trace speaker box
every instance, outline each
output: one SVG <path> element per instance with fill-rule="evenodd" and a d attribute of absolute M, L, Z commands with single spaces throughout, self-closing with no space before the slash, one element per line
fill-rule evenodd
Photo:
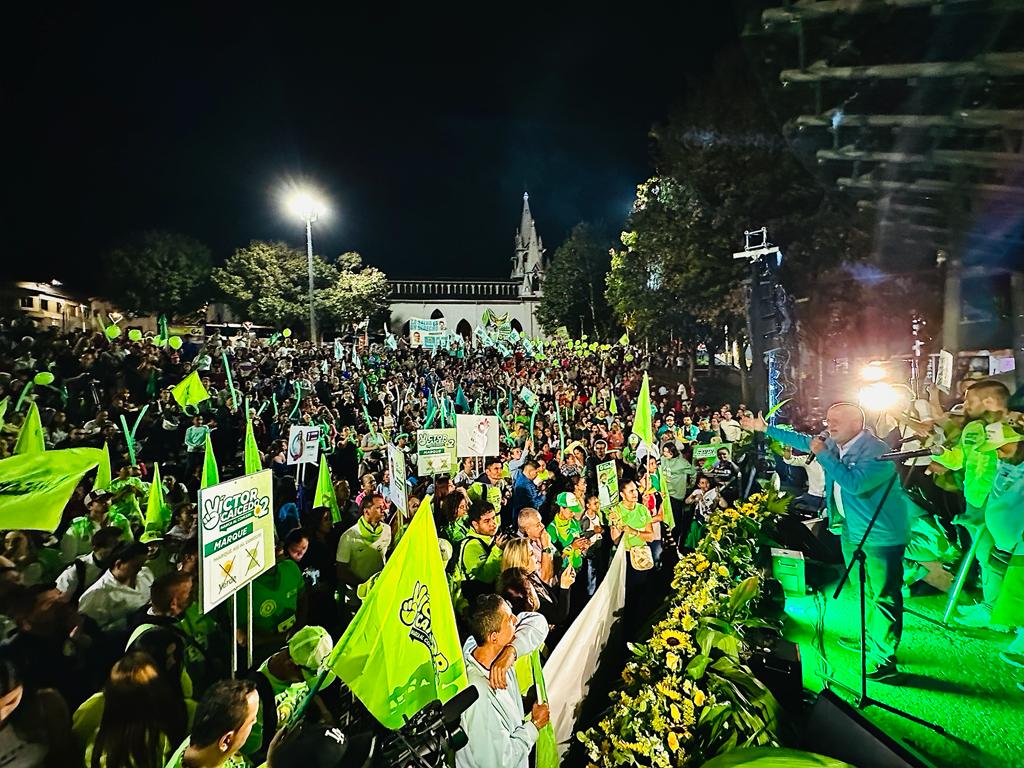
<path fill-rule="evenodd" d="M 756 678 L 767 687 L 791 717 L 797 716 L 803 708 L 802 666 L 798 645 L 776 635 L 762 634 L 752 632 L 748 635 L 752 645 L 752 651 L 747 664 Z"/>
<path fill-rule="evenodd" d="M 805 595 L 807 590 L 804 558 L 804 554 L 800 551 L 780 548 L 771 548 L 772 562 L 772 574 L 781 584 L 786 595 L 801 596 Z"/>
<path fill-rule="evenodd" d="M 829 690 L 823 690 L 812 708 L 804 733 L 802 748 L 823 755 L 845 761 L 861 768 L 935 768 L 935 766 L 915 751 L 891 738 L 869 721 L 852 706 Z"/>
<path fill-rule="evenodd" d="M 828 531 L 827 520 L 821 518 L 803 519 L 798 515 L 791 513 L 780 518 L 776 525 L 775 538 L 781 547 L 803 552 L 810 559 L 827 563 L 843 563 L 841 546 L 838 537 Z"/>

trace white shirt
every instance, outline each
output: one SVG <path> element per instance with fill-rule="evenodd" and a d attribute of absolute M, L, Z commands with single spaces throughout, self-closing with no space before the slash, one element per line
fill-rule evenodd
<path fill-rule="evenodd" d="M 810 460 L 814 457 L 812 454 L 800 456 L 791 456 L 789 459 L 783 458 L 784 463 L 791 466 L 796 466 L 804 468 L 807 475 L 808 487 L 807 494 L 818 497 L 824 497 L 825 476 L 824 471 L 819 462 Z"/>
<path fill-rule="evenodd" d="M 93 554 L 89 554 L 80 556 L 60 573 L 56 581 L 56 589 L 65 594 L 73 593 L 78 589 L 79 583 L 77 561 L 82 561 L 85 565 L 84 574 L 84 589 L 91 587 L 99 578 L 103 574 L 100 566 L 96 564 Z"/>
<path fill-rule="evenodd" d="M 118 582 L 108 569 L 82 596 L 79 605 L 79 612 L 95 620 L 103 631 L 124 629 L 130 614 L 147 603 L 150 597 L 150 591 L 154 578 L 152 572 L 143 566 L 136 579 L 136 586 L 133 588 Z"/>
<path fill-rule="evenodd" d="M 468 738 L 468 744 L 456 753 L 456 768 L 528 768 L 530 754 L 537 740 L 538 731 L 532 720 L 526 719 L 514 664 L 506 674 L 506 689 L 492 690 L 489 684 L 489 671 L 478 662 L 472 653 L 478 645 L 471 636 L 462 647 L 469 684 L 477 689 L 479 697 L 461 716 L 461 724 Z M 548 633 L 548 623 L 540 613 L 527 612 L 518 615 L 513 644 L 520 659 L 540 647 Z"/>
<path fill-rule="evenodd" d="M 738 422 L 734 419 L 720 420 L 720 428 L 726 439 L 726 441 L 731 443 L 739 441 L 742 434 L 742 430 Z"/>
<path fill-rule="evenodd" d="M 340 538 L 336 554 L 336 561 L 347 565 L 359 580 L 363 582 L 382 570 L 387 551 L 390 547 L 392 537 L 389 525 L 381 523 L 381 534 L 372 544 L 363 538 L 360 527 L 358 522 L 345 531 Z"/>

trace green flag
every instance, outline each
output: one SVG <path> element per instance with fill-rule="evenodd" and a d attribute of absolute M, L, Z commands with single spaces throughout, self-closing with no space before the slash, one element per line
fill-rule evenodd
<path fill-rule="evenodd" d="M 454 405 L 461 407 L 464 413 L 468 413 L 470 411 L 470 407 L 468 399 L 461 385 L 460 385 L 457 390 L 455 398 Z"/>
<path fill-rule="evenodd" d="M 246 432 L 244 442 L 244 470 L 245 474 L 252 474 L 261 471 L 263 467 L 261 462 L 259 450 L 254 435 L 251 419 L 247 415 L 246 426 Z"/>
<path fill-rule="evenodd" d="M 171 511 L 165 501 L 158 464 L 154 463 L 154 470 L 149 492 L 146 516 L 145 530 L 140 540 L 144 543 L 161 537 L 166 531 L 170 523 Z"/>
<path fill-rule="evenodd" d="M 101 450 L 94 448 L 74 448 L 16 455 L 0 461 L 0 528 L 54 531 L 60 521 L 63 510 L 83 475 L 99 463 Z"/>
<path fill-rule="evenodd" d="M 325 455 L 321 453 L 320 457 L 318 478 L 312 507 L 328 507 L 331 511 L 333 524 L 341 522 L 341 514 L 332 482 Z"/>
<path fill-rule="evenodd" d="M 37 454 L 45 451 L 45 442 L 38 407 L 34 400 L 30 406 L 18 436 L 14 449 L 14 454 Z"/>
<path fill-rule="evenodd" d="M 204 458 L 204 463 L 201 481 L 201 487 L 204 488 L 210 487 L 219 483 L 219 473 L 209 433 L 208 431 L 206 435 Z"/>
<path fill-rule="evenodd" d="M 670 531 L 675 528 L 674 514 L 672 508 L 668 488 L 667 476 L 663 470 L 659 470 L 657 475 L 659 482 L 659 487 L 656 489 L 661 493 L 662 499 L 662 510 L 665 523 Z"/>
<path fill-rule="evenodd" d="M 396 730 L 404 724 L 403 717 L 410 717 L 434 700 L 447 701 L 468 685 L 451 599 L 432 515 L 420 512 L 416 515 L 379 576 L 376 583 L 335 648 L 328 664 L 383 726 Z"/>
<path fill-rule="evenodd" d="M 196 405 L 210 398 L 210 396 L 201 381 L 197 370 L 194 370 L 184 379 L 172 388 L 172 395 L 177 403 L 183 408 L 190 405 Z"/>
<path fill-rule="evenodd" d="M 613 391 L 610 395 L 609 413 L 613 415 L 617 415 L 618 411 L 617 402 Z"/>
<path fill-rule="evenodd" d="M 636 450 L 637 457 L 641 458 L 644 454 L 653 455 L 654 448 L 653 425 L 650 395 L 649 376 L 645 373 L 643 379 L 640 393 L 637 402 L 632 428 L 632 433 L 637 435 L 641 441 Z"/>
<path fill-rule="evenodd" d="M 110 457 L 108 444 L 104 442 L 95 480 L 93 487 L 95 489 L 104 489 L 108 488 L 112 481 L 112 477 Z"/>
<path fill-rule="evenodd" d="M 623 346 L 629 345 L 630 341 L 629 334 L 627 330 L 619 339 L 619 344 Z"/>

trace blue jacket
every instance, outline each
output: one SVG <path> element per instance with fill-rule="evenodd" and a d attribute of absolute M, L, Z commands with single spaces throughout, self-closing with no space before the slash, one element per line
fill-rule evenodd
<path fill-rule="evenodd" d="M 830 517 L 838 516 L 835 498 L 836 490 L 841 490 L 845 516 L 842 526 L 842 538 L 853 545 L 859 542 L 890 480 L 896 471 L 894 462 L 876 460 L 878 456 L 890 450 L 885 443 L 865 430 L 855 444 L 840 458 L 838 445 L 830 438 L 826 440 L 826 449 L 816 456 L 825 473 L 826 498 Z M 889 494 L 867 541 L 868 546 L 890 546 L 906 544 L 909 540 L 912 503 L 897 480 Z M 809 452 L 812 436 L 769 426 L 767 435 L 800 451 Z"/>
<path fill-rule="evenodd" d="M 532 480 L 528 479 L 524 472 L 520 471 L 515 477 L 511 502 L 512 525 L 517 525 L 518 513 L 525 508 L 533 508 L 539 511 L 545 500 L 544 495 Z"/>

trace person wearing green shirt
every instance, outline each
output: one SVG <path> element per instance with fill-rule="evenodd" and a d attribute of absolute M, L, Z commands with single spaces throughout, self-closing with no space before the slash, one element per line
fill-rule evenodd
<path fill-rule="evenodd" d="M 276 652 L 247 676 L 255 682 L 261 701 L 258 715 L 249 737 L 240 752 L 246 756 L 265 755 L 272 739 L 280 726 L 287 722 L 296 705 L 304 698 L 318 677 L 325 662 L 333 650 L 334 642 L 327 630 L 318 626 L 307 626 L 297 631 L 290 639 L 286 647 Z M 321 690 L 330 685 L 336 677 L 332 672 L 325 677 Z"/>
<path fill-rule="evenodd" d="M 639 546 L 654 540 L 655 535 L 649 510 L 644 505 L 639 503 L 639 491 L 635 480 L 629 478 L 620 487 L 620 503 L 613 508 L 609 515 L 612 539 L 617 544 L 622 539 L 627 549 Z"/>
<path fill-rule="evenodd" d="M 121 514 L 133 524 L 144 527 L 145 523 L 140 504 L 140 499 L 146 498 L 149 486 L 140 479 L 140 468 L 135 465 L 126 465 L 121 467 L 118 477 L 111 482 L 107 489 L 113 496 L 111 500 L 111 512 Z"/>
<path fill-rule="evenodd" d="M 477 582 L 477 587 L 489 591 L 501 573 L 501 550 L 504 543 L 504 536 L 495 536 L 497 531 L 496 514 L 494 507 L 487 501 L 472 505 L 468 514 L 469 528 L 466 538 L 462 541 L 458 562 L 467 582 L 472 581 Z M 468 591 L 464 583 L 463 590 L 464 594 Z"/>
<path fill-rule="evenodd" d="M 582 528 L 576 516 L 582 515 L 582 506 L 574 493 L 564 492 L 559 494 L 556 500 L 558 511 L 552 521 L 547 527 L 547 531 L 555 548 L 561 555 L 563 562 L 563 568 L 569 566 L 579 572 L 584 562 L 584 554 L 589 547 L 589 540 L 582 537 Z"/>
<path fill-rule="evenodd" d="M 283 645 L 290 630 L 297 624 L 301 625 L 300 616 L 304 607 L 302 602 L 304 581 L 300 567 L 282 552 L 275 566 L 252 582 L 252 595 L 253 617 L 252 621 L 254 658 L 260 659 L 265 658 Z"/>
<path fill-rule="evenodd" d="M 209 689 L 198 704 L 191 733 L 172 755 L 165 768 L 219 768 L 226 766 L 241 768 L 249 763 L 239 752 L 249 736 L 258 716 L 260 702 L 255 683 L 249 679 L 221 680 Z"/>
<path fill-rule="evenodd" d="M 120 514 L 110 510 L 111 493 L 105 490 L 92 490 L 84 499 L 87 515 L 73 519 L 67 531 L 62 538 L 60 546 L 62 562 L 69 564 L 80 556 L 90 552 L 92 536 L 102 528 L 112 526 L 122 529 L 124 541 L 132 541 L 131 527 L 127 518 Z"/>

